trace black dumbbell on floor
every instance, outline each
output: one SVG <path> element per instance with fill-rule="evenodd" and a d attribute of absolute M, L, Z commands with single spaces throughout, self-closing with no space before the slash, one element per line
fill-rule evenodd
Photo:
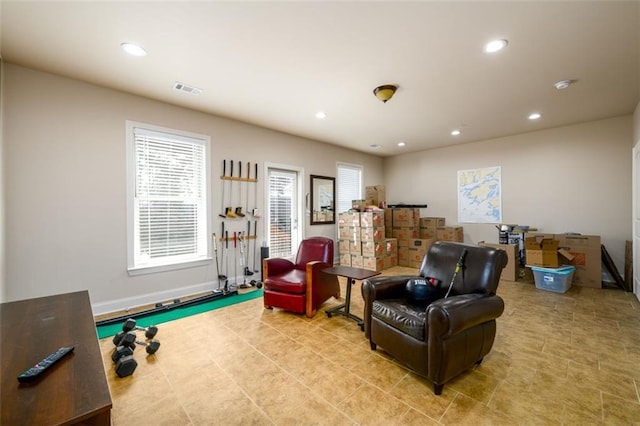
<path fill-rule="evenodd" d="M 122 378 L 133 374 L 133 373 L 137 367 L 137 361 L 133 357 L 133 348 L 128 346 L 118 346 L 114 351 L 112 355 L 112 361 L 116 364 L 115 371 L 118 376 Z"/>
<path fill-rule="evenodd" d="M 122 327 L 123 332 L 127 332 L 133 330 L 137 330 L 144 331 L 146 339 L 153 339 L 158 331 L 157 326 L 152 325 L 148 327 L 143 327 L 137 326 L 135 319 L 130 318 L 125 321 Z"/>
<path fill-rule="evenodd" d="M 147 342 L 137 340 L 137 337 L 134 332 L 129 331 L 123 334 L 116 346 L 122 346 L 129 347 L 135 349 L 136 344 L 146 347 L 146 352 L 149 354 L 154 354 L 159 349 L 160 345 L 160 341 L 156 339 L 152 339 Z"/>

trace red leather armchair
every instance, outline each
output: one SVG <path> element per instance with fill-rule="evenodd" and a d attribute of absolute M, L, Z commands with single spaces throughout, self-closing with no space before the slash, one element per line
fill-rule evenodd
<path fill-rule="evenodd" d="M 299 247 L 295 263 L 283 258 L 269 258 L 263 260 L 264 306 L 269 309 L 275 307 L 296 313 L 304 313 L 308 317 L 313 317 L 319 306 L 332 296 L 339 297 L 340 291 L 339 283 L 336 276 L 322 273 L 321 270 L 333 266 L 334 244 L 332 239 L 321 237 L 312 237 L 302 241 Z"/>

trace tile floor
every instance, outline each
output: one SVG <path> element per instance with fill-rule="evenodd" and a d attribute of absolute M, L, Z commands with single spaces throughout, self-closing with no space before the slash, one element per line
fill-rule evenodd
<path fill-rule="evenodd" d="M 110 357 L 113 346 L 109 337 L 100 341 L 113 401 L 112 425 L 345 425 L 516 424 L 617 425 L 640 424 L 640 304 L 630 292 L 572 287 L 565 295 L 536 290 L 532 283 L 501 282 L 498 293 L 505 299 L 506 311 L 498 321 L 498 334 L 492 352 L 486 357 L 484 363 L 446 385 L 442 396 L 434 396 L 431 384 L 398 365 L 380 349 L 372 351 L 356 323 L 341 317 L 328 318 L 321 311 L 312 319 L 276 310 L 265 310 L 258 299 L 160 325 L 157 338 L 163 343 L 157 355 L 144 358 L 142 348 L 136 355 L 139 365 L 133 376 L 121 379 L 116 377 Z M 353 293 L 352 310 L 361 315 L 362 301 L 357 283 Z M 416 273 L 413 269 L 397 267 L 384 272 L 390 274 Z M 332 298 L 325 307 L 339 303 Z"/>

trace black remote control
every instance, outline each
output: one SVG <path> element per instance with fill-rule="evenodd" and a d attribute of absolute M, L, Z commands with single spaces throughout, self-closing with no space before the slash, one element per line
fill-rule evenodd
<path fill-rule="evenodd" d="M 52 365 L 66 355 L 74 350 L 74 346 L 69 347 L 61 347 L 55 352 L 49 355 L 39 362 L 18 376 L 17 379 L 20 383 L 25 383 L 33 381 L 41 374 L 45 371 Z"/>

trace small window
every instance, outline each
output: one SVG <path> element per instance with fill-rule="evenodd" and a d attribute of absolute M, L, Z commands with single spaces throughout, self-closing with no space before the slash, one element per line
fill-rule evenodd
<path fill-rule="evenodd" d="M 130 273 L 159 271 L 191 266 L 192 262 L 208 262 L 209 208 L 209 137 L 138 123 L 127 122 L 128 216 L 128 266 Z"/>
<path fill-rule="evenodd" d="M 351 209 L 353 200 L 362 199 L 362 168 L 361 166 L 342 163 L 338 163 L 337 168 L 337 212 L 342 213 Z"/>

